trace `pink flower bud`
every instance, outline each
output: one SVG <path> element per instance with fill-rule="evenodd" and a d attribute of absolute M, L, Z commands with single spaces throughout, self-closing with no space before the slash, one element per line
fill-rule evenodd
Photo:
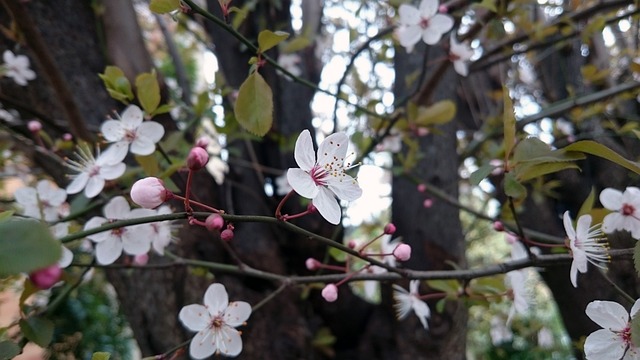
<path fill-rule="evenodd" d="M 400 261 L 407 261 L 410 259 L 411 255 L 411 248 L 409 245 L 405 244 L 400 244 L 394 249 L 393 254 L 396 259 Z"/>
<path fill-rule="evenodd" d="M 349 248 L 354 249 L 357 247 L 357 242 L 354 240 L 350 240 L 347 245 L 348 245 Z"/>
<path fill-rule="evenodd" d="M 396 228 L 394 224 L 392 223 L 388 223 L 384 228 L 384 234 L 392 235 L 396 232 Z"/>
<path fill-rule="evenodd" d="M 224 230 L 223 230 L 220 235 L 222 240 L 228 242 L 230 242 L 234 237 L 234 231 L 228 228 Z"/>
<path fill-rule="evenodd" d="M 207 151 L 200 147 L 196 147 L 192 148 L 189 153 L 187 159 L 187 166 L 190 170 L 195 171 L 202 169 L 207 163 L 209 159 L 209 155 L 208 155 Z"/>
<path fill-rule="evenodd" d="M 439 6 L 438 11 L 439 13 L 444 14 L 448 13 L 448 7 L 445 5 L 443 4 Z"/>
<path fill-rule="evenodd" d="M 210 231 L 219 231 L 223 228 L 224 224 L 224 219 L 218 214 L 211 214 L 206 218 L 205 223 L 206 228 Z"/>
<path fill-rule="evenodd" d="M 428 198 L 424 200 L 423 205 L 424 208 L 431 208 L 433 205 L 433 200 L 429 198 Z"/>
<path fill-rule="evenodd" d="M 147 253 L 143 254 L 134 256 L 133 260 L 133 264 L 140 266 L 143 266 L 147 264 L 149 259 L 149 257 Z"/>
<path fill-rule="evenodd" d="M 417 186 L 417 190 L 422 193 L 424 193 L 427 189 L 425 184 L 422 183 Z"/>
<path fill-rule="evenodd" d="M 428 135 L 430 132 L 428 128 L 420 127 L 416 129 L 416 132 L 417 136 L 422 137 Z"/>
<path fill-rule="evenodd" d="M 35 120 L 32 120 L 28 122 L 27 126 L 30 131 L 34 133 L 36 133 L 42 130 L 42 125 L 39 121 Z"/>
<path fill-rule="evenodd" d="M 337 300 L 338 296 L 338 289 L 336 285 L 334 284 L 327 284 L 323 289 L 321 293 L 322 297 L 328 302 L 334 302 Z"/>
<path fill-rule="evenodd" d="M 69 133 L 64 133 L 62 137 L 64 141 L 71 141 L 73 139 L 73 135 Z"/>
<path fill-rule="evenodd" d="M 163 203 L 170 198 L 172 193 L 166 189 L 161 179 L 153 177 L 148 177 L 143 179 L 136 181 L 132 187 L 130 193 L 133 202 L 144 208 L 151 209 L 155 208 Z"/>
<path fill-rule="evenodd" d="M 319 261 L 313 258 L 309 258 L 305 261 L 305 265 L 308 270 L 313 271 L 319 269 L 319 268 L 321 264 Z"/>
<path fill-rule="evenodd" d="M 58 282 L 62 274 L 62 270 L 59 265 L 55 264 L 46 268 L 40 269 L 33 272 L 29 275 L 30 280 L 36 287 L 40 289 L 45 290 L 50 288 Z"/>
<path fill-rule="evenodd" d="M 504 226 L 502 222 L 500 221 L 496 221 L 494 222 L 493 223 L 493 229 L 496 231 L 500 232 L 504 231 Z"/>
<path fill-rule="evenodd" d="M 195 146 L 198 147 L 205 149 L 207 148 L 210 142 L 209 139 L 205 136 L 201 136 L 201 137 L 197 139 Z"/>

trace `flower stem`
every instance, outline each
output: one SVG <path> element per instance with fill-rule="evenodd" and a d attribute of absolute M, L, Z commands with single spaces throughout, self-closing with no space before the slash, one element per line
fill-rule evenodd
<path fill-rule="evenodd" d="M 281 214 L 281 211 L 284 204 L 293 194 L 295 192 L 292 190 L 281 200 L 276 209 L 275 216 L 278 219 L 287 221 L 285 220 Z"/>

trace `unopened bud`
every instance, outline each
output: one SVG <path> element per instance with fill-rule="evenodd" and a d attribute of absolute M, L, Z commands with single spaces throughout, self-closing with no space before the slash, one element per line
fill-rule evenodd
<path fill-rule="evenodd" d="M 40 269 L 33 272 L 29 276 L 32 283 L 38 288 L 44 290 L 51 288 L 54 285 L 60 280 L 62 274 L 62 270 L 58 264 L 56 264 L 46 268 Z"/>
<path fill-rule="evenodd" d="M 305 261 L 305 265 L 308 270 L 313 271 L 319 269 L 319 268 L 321 264 L 319 261 L 313 258 L 309 258 Z"/>
<path fill-rule="evenodd" d="M 234 237 L 234 231 L 228 228 L 224 230 L 223 230 L 220 235 L 222 240 L 226 242 L 230 242 Z"/>
<path fill-rule="evenodd" d="M 338 289 L 336 285 L 334 284 L 327 284 L 323 289 L 321 293 L 322 297 L 328 302 L 334 302 L 337 300 L 338 296 Z"/>
<path fill-rule="evenodd" d="M 400 244 L 393 250 L 393 255 L 397 260 L 402 261 L 407 261 L 410 259 L 411 255 L 411 248 L 409 245 L 405 244 Z"/>
<path fill-rule="evenodd" d="M 198 147 L 205 149 L 207 148 L 210 142 L 209 140 L 210 139 L 205 136 L 201 136 L 196 142 L 195 146 Z"/>
<path fill-rule="evenodd" d="M 165 188 L 164 183 L 160 179 L 153 177 L 149 177 L 136 181 L 132 186 L 130 194 L 134 203 L 144 208 L 151 209 L 155 208 L 163 203 L 170 198 L 171 192 Z"/>
<path fill-rule="evenodd" d="M 348 245 L 349 248 L 354 249 L 357 247 L 357 242 L 354 240 L 350 240 L 347 245 Z"/>
<path fill-rule="evenodd" d="M 438 11 L 439 13 L 444 14 L 448 13 L 448 7 L 445 5 L 443 4 L 439 6 Z"/>
<path fill-rule="evenodd" d="M 147 264 L 149 259 L 149 257 L 147 253 L 143 253 L 145 254 L 135 255 L 133 259 L 133 263 L 134 265 L 143 266 Z"/>
<path fill-rule="evenodd" d="M 218 231 L 222 229 L 224 225 L 224 219 L 218 214 L 211 214 L 206 218 L 205 223 L 206 228 L 210 231 Z"/>
<path fill-rule="evenodd" d="M 433 205 L 433 200 L 429 198 L 428 198 L 423 201 L 423 207 L 426 208 L 431 208 Z"/>
<path fill-rule="evenodd" d="M 207 151 L 200 147 L 195 146 L 191 149 L 188 155 L 187 160 L 187 166 L 190 170 L 195 171 L 199 170 L 205 167 L 208 162 L 209 158 Z"/>
<path fill-rule="evenodd" d="M 425 184 L 422 183 L 417 186 L 417 190 L 422 193 L 424 193 L 427 189 Z"/>
<path fill-rule="evenodd" d="M 39 121 L 35 120 L 32 120 L 27 123 L 27 125 L 28 129 L 32 132 L 35 133 L 40 132 L 38 131 L 42 130 L 42 125 Z"/>
<path fill-rule="evenodd" d="M 73 139 L 73 135 L 69 133 L 64 133 L 62 137 L 64 141 L 71 141 Z"/>
<path fill-rule="evenodd" d="M 500 221 L 496 221 L 494 222 L 493 223 L 493 229 L 496 231 L 500 232 L 504 231 L 504 226 L 502 222 Z"/>
<path fill-rule="evenodd" d="M 392 223 L 388 223 L 384 228 L 384 234 L 391 235 L 392 235 L 396 232 L 396 228 L 394 224 Z"/>

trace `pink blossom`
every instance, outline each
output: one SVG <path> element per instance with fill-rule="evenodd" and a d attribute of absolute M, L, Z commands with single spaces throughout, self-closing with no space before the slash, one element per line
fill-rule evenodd
<path fill-rule="evenodd" d="M 317 270 L 320 266 L 321 265 L 319 261 L 313 258 L 309 258 L 305 261 L 305 265 L 308 270 L 312 271 Z"/>
<path fill-rule="evenodd" d="M 166 201 L 171 197 L 171 192 L 165 188 L 163 181 L 155 177 L 146 177 L 146 178 L 136 181 L 132 187 L 130 193 L 132 201 L 143 208 L 152 209 L 157 207 Z"/>
<path fill-rule="evenodd" d="M 41 269 L 35 271 L 30 274 L 29 277 L 31 281 L 37 288 L 45 290 L 50 288 L 54 285 L 59 281 L 62 274 L 62 268 L 57 264 Z"/>
<path fill-rule="evenodd" d="M 384 234 L 391 235 L 392 235 L 395 233 L 396 229 L 395 225 L 392 223 L 388 223 L 384 228 Z"/>
<path fill-rule="evenodd" d="M 224 225 L 224 219 L 218 214 L 212 214 L 207 217 L 205 221 L 205 225 L 209 231 L 218 231 L 222 229 Z"/>
<path fill-rule="evenodd" d="M 39 121 L 35 120 L 32 120 L 28 122 L 27 126 L 30 132 L 36 133 L 42 130 L 42 125 Z"/>
<path fill-rule="evenodd" d="M 231 241 L 234 237 L 234 231 L 228 228 L 224 230 L 223 230 L 220 235 L 222 240 L 227 242 Z"/>
<path fill-rule="evenodd" d="M 321 293 L 322 297 L 328 302 L 334 302 L 337 300 L 338 296 L 338 289 L 336 285 L 334 284 L 327 284 L 323 289 Z"/>
<path fill-rule="evenodd" d="M 192 148 L 189 153 L 187 159 L 187 166 L 190 170 L 195 171 L 199 170 L 206 166 L 209 160 L 209 155 L 206 150 L 201 147 L 195 146 L 197 147 Z"/>
<path fill-rule="evenodd" d="M 409 245 L 405 244 L 402 243 L 397 246 L 393 252 L 394 257 L 400 261 L 407 261 L 410 259 L 411 255 L 411 248 Z"/>

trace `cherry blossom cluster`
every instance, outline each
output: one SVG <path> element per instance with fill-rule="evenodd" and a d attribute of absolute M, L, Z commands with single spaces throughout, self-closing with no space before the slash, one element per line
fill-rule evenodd
<path fill-rule="evenodd" d="M 17 84 L 21 86 L 26 86 L 28 81 L 36 79 L 36 74 L 30 67 L 30 62 L 28 57 L 24 55 L 17 55 L 9 50 L 5 50 L 3 54 L 3 62 L 0 66 L 0 76 L 4 76 L 12 79 Z"/>

